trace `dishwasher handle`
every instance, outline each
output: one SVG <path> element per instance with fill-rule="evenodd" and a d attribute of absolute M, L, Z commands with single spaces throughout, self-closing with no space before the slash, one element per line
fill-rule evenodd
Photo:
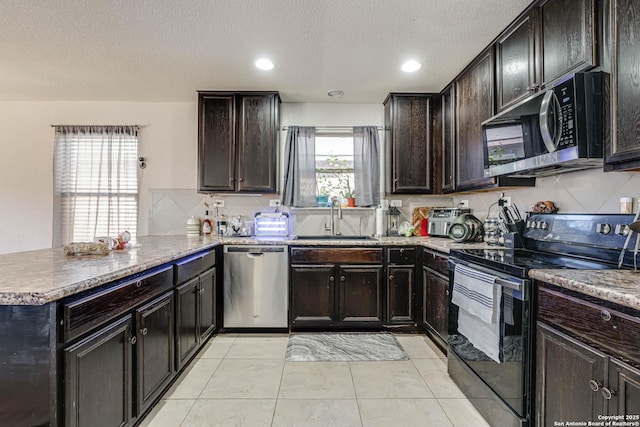
<path fill-rule="evenodd" d="M 264 254 L 265 253 L 257 252 L 246 252 L 246 256 L 249 258 L 258 258 L 263 256 Z"/>

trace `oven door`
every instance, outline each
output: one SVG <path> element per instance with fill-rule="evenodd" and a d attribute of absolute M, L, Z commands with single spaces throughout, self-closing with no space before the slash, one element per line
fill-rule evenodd
<path fill-rule="evenodd" d="M 530 280 L 515 277 L 451 257 L 450 263 L 452 290 L 452 297 L 450 301 L 449 349 L 506 404 L 521 418 L 528 418 L 531 390 L 531 327 Z M 492 306 L 491 310 L 479 315 L 471 303 L 460 297 L 460 289 L 465 289 L 462 293 L 477 301 L 493 294 Z M 457 290 L 464 270 L 470 274 L 483 277 L 493 283 L 477 283 L 467 286 L 468 282 Z M 473 289 L 473 286 L 485 286 L 485 289 Z M 456 280 L 456 270 L 460 270 L 459 275 Z"/>

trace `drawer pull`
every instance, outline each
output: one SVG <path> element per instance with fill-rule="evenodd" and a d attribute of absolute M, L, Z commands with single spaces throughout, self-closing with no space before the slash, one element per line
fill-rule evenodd
<path fill-rule="evenodd" d="M 389 279 L 391 282 L 394 278 L 394 276 L 392 275 L 391 276 L 390 274 Z"/>
<path fill-rule="evenodd" d="M 589 385 L 591 389 L 593 392 L 597 392 L 602 386 L 602 384 L 594 380 L 590 380 L 589 383 Z"/>
<path fill-rule="evenodd" d="M 135 288 L 140 288 L 142 285 L 142 281 L 140 280 L 141 281 L 137 281 L 135 286 L 137 287 Z"/>
<path fill-rule="evenodd" d="M 143 336 L 146 336 L 148 332 L 148 330 L 146 327 L 140 330 L 140 331 Z"/>
<path fill-rule="evenodd" d="M 404 254 L 404 248 L 401 248 L 399 252 L 401 253 L 399 254 Z"/>
<path fill-rule="evenodd" d="M 132 336 L 129 340 L 130 344 L 135 345 L 137 341 L 137 338 L 134 336 Z"/>
<path fill-rule="evenodd" d="M 330 276 L 329 279 L 330 282 L 334 282 L 335 278 L 334 280 L 334 276 Z"/>
<path fill-rule="evenodd" d="M 606 310 L 602 310 L 601 312 L 601 316 L 602 320 L 606 322 L 611 320 L 612 317 L 610 312 Z"/>
<path fill-rule="evenodd" d="M 341 276 L 340 280 L 343 282 L 345 282 L 346 279 L 345 276 Z"/>
<path fill-rule="evenodd" d="M 449 295 L 449 293 L 450 293 L 448 289 L 445 290 L 445 295 Z"/>
<path fill-rule="evenodd" d="M 612 397 L 616 395 L 616 391 L 615 390 L 611 390 L 605 387 L 603 387 L 601 391 L 601 392 L 603 396 L 606 400 L 610 400 Z"/>

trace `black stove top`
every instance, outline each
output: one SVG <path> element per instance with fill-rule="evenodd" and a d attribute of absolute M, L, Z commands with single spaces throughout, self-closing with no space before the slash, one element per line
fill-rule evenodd
<path fill-rule="evenodd" d="M 527 219 L 523 235 L 526 249 L 509 249 L 502 247 L 496 247 L 489 249 L 459 249 L 451 251 L 451 256 L 461 260 L 481 265 L 494 270 L 502 271 L 517 277 L 526 278 L 529 269 L 610 269 L 617 268 L 617 260 L 626 239 L 625 227 L 633 221 L 633 215 L 605 214 L 566 214 L 562 215 L 534 215 Z M 624 260 L 625 267 L 631 265 L 631 251 L 627 250 L 627 255 Z M 633 233 L 630 246 L 633 248 L 637 236 Z"/>

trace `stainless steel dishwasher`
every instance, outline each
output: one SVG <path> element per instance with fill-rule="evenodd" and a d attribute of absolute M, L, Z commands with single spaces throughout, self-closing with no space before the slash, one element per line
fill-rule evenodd
<path fill-rule="evenodd" d="M 224 246 L 224 305 L 223 324 L 225 328 L 288 328 L 288 246 Z"/>

